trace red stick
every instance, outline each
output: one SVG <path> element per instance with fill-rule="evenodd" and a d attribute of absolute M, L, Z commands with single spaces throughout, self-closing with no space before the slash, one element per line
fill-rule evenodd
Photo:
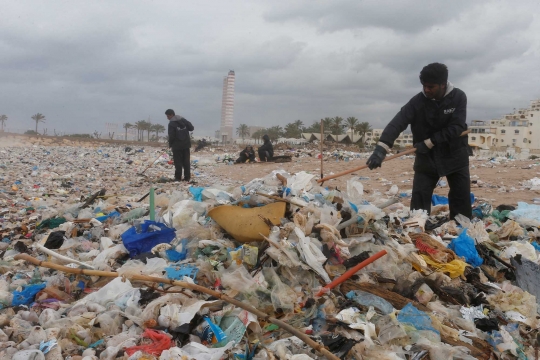
<path fill-rule="evenodd" d="M 370 257 L 347 271 L 342 275 L 333 281 L 329 284 L 322 288 L 316 296 L 319 297 L 321 296 L 329 290 L 333 289 L 335 287 L 350 278 L 350 277 L 361 269 L 382 257 L 387 254 L 387 250 L 382 250 L 375 254 Z"/>

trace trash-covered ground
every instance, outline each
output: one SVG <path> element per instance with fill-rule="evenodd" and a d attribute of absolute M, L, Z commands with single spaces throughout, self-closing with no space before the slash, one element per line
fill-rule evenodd
<path fill-rule="evenodd" d="M 412 174 L 390 172 L 410 168 L 413 158 L 400 158 L 384 164 L 379 173 L 366 170 L 319 185 L 320 165 L 316 150 L 282 150 L 278 155 L 292 155 L 293 162 L 283 163 L 229 165 L 220 149 L 207 149 L 192 155 L 195 185 L 170 181 L 173 171 L 168 153 L 157 148 L 36 146 L 0 148 L 0 359 L 313 359 L 534 359 L 538 357 L 538 325 L 540 206 L 533 204 L 540 188 L 536 162 L 504 159 L 471 159 L 475 218 L 448 221 L 446 198 L 434 195 L 432 217 L 420 211 L 409 212 L 407 204 Z M 324 152 L 324 175 L 364 164 L 366 154 L 329 152 Z M 500 171 L 501 177 L 486 177 L 486 171 Z M 440 196 L 447 190 L 441 178 Z M 512 196 L 512 201 L 499 201 L 501 196 Z M 517 180 L 518 170 L 528 175 Z"/>

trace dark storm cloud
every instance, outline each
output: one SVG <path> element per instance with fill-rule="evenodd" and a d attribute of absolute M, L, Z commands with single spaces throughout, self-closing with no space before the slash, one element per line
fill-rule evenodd
<path fill-rule="evenodd" d="M 495 117 L 516 107 L 526 106 L 530 99 L 540 96 L 536 79 L 540 76 L 538 3 L 531 1 L 430 2 L 426 1 L 333 1 L 251 2 L 238 0 L 229 2 L 205 1 L 189 3 L 164 0 L 157 3 L 134 1 L 129 4 L 97 0 L 92 2 L 34 1 L 6 2 L 0 27 L 0 99 L 0 113 L 9 115 L 8 128 L 34 128 L 30 116 L 39 111 L 47 116 L 45 127 L 73 132 L 103 131 L 105 122 L 120 124 L 150 118 L 165 125 L 164 109 L 171 107 L 195 122 L 197 135 L 211 135 L 219 128 L 223 76 L 232 68 L 236 74 L 235 126 L 241 123 L 266 125 L 281 124 L 300 119 L 307 124 L 326 116 L 354 116 L 382 127 L 410 97 L 419 91 L 418 74 L 422 66 L 435 60 L 448 63 L 452 81 L 468 93 L 470 118 Z"/>
<path fill-rule="evenodd" d="M 360 29 L 368 27 L 387 28 L 399 32 L 416 33 L 436 25 L 441 25 L 459 16 L 471 2 L 466 0 L 450 1 L 408 0 L 342 0 L 328 1 L 292 0 L 281 6 L 277 6 L 269 10 L 265 15 L 265 19 L 272 22 L 301 21 L 316 27 L 320 32 L 331 32 L 343 30 Z"/>

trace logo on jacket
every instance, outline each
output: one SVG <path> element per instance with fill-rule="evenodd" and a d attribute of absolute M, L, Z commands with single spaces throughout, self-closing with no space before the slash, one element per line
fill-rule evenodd
<path fill-rule="evenodd" d="M 454 112 L 455 110 L 455 108 L 451 108 L 449 109 L 445 109 L 444 112 L 445 116 L 447 114 L 450 114 Z"/>

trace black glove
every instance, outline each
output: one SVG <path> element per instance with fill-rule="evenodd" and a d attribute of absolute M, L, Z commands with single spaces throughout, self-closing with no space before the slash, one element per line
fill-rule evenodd
<path fill-rule="evenodd" d="M 381 167 L 382 163 L 385 158 L 387 153 L 385 149 L 381 146 L 377 145 L 373 153 L 368 160 L 366 164 L 367 164 L 370 170 L 372 170 L 376 168 Z"/>
<path fill-rule="evenodd" d="M 414 148 L 416 148 L 416 153 L 421 154 L 426 154 L 431 150 L 423 141 L 415 144 L 414 143 Z"/>

